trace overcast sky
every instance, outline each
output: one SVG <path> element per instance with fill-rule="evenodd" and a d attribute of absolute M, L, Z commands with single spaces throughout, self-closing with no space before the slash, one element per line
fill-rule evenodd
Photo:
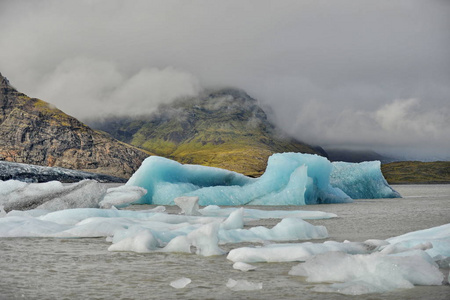
<path fill-rule="evenodd" d="M 132 114 L 150 112 L 161 102 L 169 102 L 180 95 L 194 95 L 206 87 L 239 87 L 261 102 L 272 107 L 278 124 L 285 130 L 303 141 L 324 146 L 358 147 L 388 154 L 397 151 L 422 159 L 450 159 L 450 1 L 444 0 L 302 1 L 271 0 L 207 1 L 136 1 L 132 0 L 114 1 L 26 1 L 0 0 L 0 71 L 18 90 L 51 103 L 67 113 L 84 120 L 103 114 Z"/>

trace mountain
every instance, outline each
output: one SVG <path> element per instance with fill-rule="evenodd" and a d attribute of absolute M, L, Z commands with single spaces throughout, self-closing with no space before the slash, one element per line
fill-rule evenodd
<path fill-rule="evenodd" d="M 0 74 L 0 160 L 45 166 L 66 168 L 104 174 L 118 177 L 127 178 L 139 167 L 141 162 L 150 154 L 131 146 L 122 143 L 103 132 L 96 131 L 44 101 L 35 98 L 31 98 L 19 92 L 9 84 L 8 80 Z"/>
<path fill-rule="evenodd" d="M 263 109 L 259 106 L 257 101 L 241 90 L 228 88 L 215 91 L 209 91 L 197 97 L 180 99 L 169 105 L 160 106 L 156 112 L 148 116 L 139 118 L 121 117 L 111 118 L 98 122 L 88 123 L 94 128 L 108 132 L 114 137 L 120 140 L 159 155 L 176 160 L 182 163 L 197 164 L 218 167 L 238 172 L 250 176 L 259 176 L 264 172 L 268 157 L 272 154 L 278 152 L 293 152 L 312 153 L 326 156 L 326 152 L 320 148 L 311 146 L 286 136 L 271 123 Z"/>
<path fill-rule="evenodd" d="M 395 160 L 394 158 L 387 157 L 380 154 L 374 151 L 370 150 L 355 150 L 351 149 L 333 148 L 326 148 L 325 150 L 328 156 L 331 161 L 341 161 L 348 162 L 357 163 L 365 161 L 371 161 L 378 160 L 383 163 L 387 163 L 391 162 Z"/>

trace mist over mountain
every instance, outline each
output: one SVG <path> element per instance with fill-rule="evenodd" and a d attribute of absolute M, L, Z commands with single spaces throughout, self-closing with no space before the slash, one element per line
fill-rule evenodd
<path fill-rule="evenodd" d="M 177 100 L 171 104 L 160 105 L 156 112 L 150 115 L 138 117 L 111 117 L 103 120 L 88 122 L 92 127 L 109 133 L 117 139 L 161 156 L 167 157 L 183 163 L 198 164 L 223 168 L 253 176 L 261 175 L 265 169 L 268 157 L 272 154 L 278 152 L 293 152 L 312 153 L 326 156 L 326 152 L 319 147 L 315 147 L 290 137 L 284 133 L 271 122 L 257 101 L 242 90 L 231 88 L 226 88 L 213 91 L 205 91 L 197 97 L 187 97 Z"/>

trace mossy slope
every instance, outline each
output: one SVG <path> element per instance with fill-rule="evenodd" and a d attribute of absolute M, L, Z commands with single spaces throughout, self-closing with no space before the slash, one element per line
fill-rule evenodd
<path fill-rule="evenodd" d="M 116 118 L 92 125 L 97 128 L 106 131 L 118 139 L 161 156 L 170 158 L 180 162 L 225 168 L 251 176 L 258 176 L 264 172 L 268 157 L 272 154 L 278 152 L 299 152 L 326 155 L 324 151 L 283 135 L 268 119 L 266 114 L 258 104 L 256 100 L 252 98 L 243 91 L 234 89 L 224 89 L 217 91 L 209 92 L 195 98 L 181 99 L 171 104 L 159 107 L 158 111 L 150 116 L 137 119 L 127 118 Z"/>
<path fill-rule="evenodd" d="M 381 168 L 383 175 L 390 184 L 435 183 L 450 183 L 450 161 L 425 162 L 415 161 L 402 161 L 400 162 L 394 162 L 382 165 Z"/>

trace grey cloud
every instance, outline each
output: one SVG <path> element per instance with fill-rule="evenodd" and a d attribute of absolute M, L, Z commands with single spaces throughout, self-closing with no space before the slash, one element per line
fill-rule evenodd
<path fill-rule="evenodd" d="M 273 1 L 248 0 L 244 1 L 101 1 L 17 1 L 5 0 L 0 2 L 0 70 L 20 90 L 53 103 L 70 114 L 83 118 L 101 110 L 134 113 L 144 108 L 149 110 L 182 94 L 194 94 L 202 88 L 233 86 L 242 88 L 255 98 L 272 107 L 280 126 L 302 140 L 328 145 L 337 144 L 388 149 L 396 147 L 422 148 L 425 142 L 441 154 L 450 154 L 448 142 L 442 137 L 448 133 L 448 120 L 450 69 L 450 2 L 437 0 L 359 1 L 344 0 L 338 1 L 287 0 Z M 394 99 L 419 99 L 404 109 L 405 113 L 393 129 L 386 127 L 387 121 L 396 107 Z M 426 134 L 417 128 L 428 128 Z"/>

